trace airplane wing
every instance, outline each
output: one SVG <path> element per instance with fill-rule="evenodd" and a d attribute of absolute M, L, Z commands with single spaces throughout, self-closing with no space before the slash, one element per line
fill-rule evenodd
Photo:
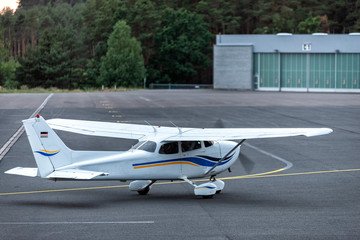
<path fill-rule="evenodd" d="M 61 130 L 81 134 L 94 136 L 111 137 L 117 138 L 136 139 L 140 139 L 146 136 L 154 133 L 154 127 L 147 125 L 126 124 L 122 123 L 116 123 L 93 121 L 76 120 L 64 119 L 51 119 L 46 121 L 52 129 Z"/>
<path fill-rule="evenodd" d="M 238 140 L 247 139 L 270 138 L 283 137 L 298 136 L 302 135 L 308 137 L 323 135 L 331 133 L 333 129 L 325 128 L 211 128 L 205 129 L 191 129 L 180 134 L 175 135 L 167 138 L 165 141 L 203 141 Z"/>
<path fill-rule="evenodd" d="M 149 136 L 155 136 L 164 141 L 210 141 L 233 140 L 282 137 L 297 136 L 303 135 L 308 137 L 322 135 L 331 133 L 333 129 L 325 128 L 186 128 L 166 127 L 143 125 L 133 124 L 115 123 L 92 121 L 61 119 L 51 119 L 46 122 L 54 129 L 88 135 L 119 138 L 136 139 L 140 139 Z"/>

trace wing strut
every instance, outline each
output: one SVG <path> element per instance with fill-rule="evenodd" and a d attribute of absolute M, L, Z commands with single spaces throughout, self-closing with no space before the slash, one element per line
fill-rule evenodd
<path fill-rule="evenodd" d="M 238 147 L 247 139 L 244 139 L 242 140 L 232 149 L 222 158 L 210 169 L 204 174 L 207 175 L 214 169 L 224 160 L 234 151 L 235 151 L 237 147 Z"/>

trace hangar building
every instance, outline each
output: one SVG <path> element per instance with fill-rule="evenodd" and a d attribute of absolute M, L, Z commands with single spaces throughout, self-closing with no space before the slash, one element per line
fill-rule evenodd
<path fill-rule="evenodd" d="M 320 92 L 360 92 L 360 33 L 340 34 L 330 34 L 316 33 L 309 35 L 295 35 L 287 33 L 281 33 L 274 35 L 217 35 L 214 47 L 214 89 L 240 89 L 249 90 L 254 89 L 266 91 L 297 91 Z"/>

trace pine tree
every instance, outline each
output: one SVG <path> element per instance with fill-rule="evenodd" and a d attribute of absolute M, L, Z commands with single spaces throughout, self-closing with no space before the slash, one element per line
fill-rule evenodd
<path fill-rule="evenodd" d="M 208 56 L 210 49 L 209 44 L 213 36 L 208 32 L 208 26 L 199 15 L 184 9 L 175 10 L 171 9 L 166 9 L 162 15 L 161 26 L 156 32 L 154 37 L 155 51 L 150 60 L 151 62 L 150 76 L 152 81 L 163 83 L 192 83 L 198 72 L 210 65 L 210 60 Z"/>
<path fill-rule="evenodd" d="M 139 86 L 145 75 L 145 71 L 143 57 L 141 53 L 141 44 L 133 37 L 131 37 L 131 28 L 127 25 L 125 21 L 117 21 L 107 43 L 108 45 L 108 50 L 105 57 L 101 58 L 101 63 L 99 83 L 108 87 L 117 86 L 129 87 L 130 86 Z"/>

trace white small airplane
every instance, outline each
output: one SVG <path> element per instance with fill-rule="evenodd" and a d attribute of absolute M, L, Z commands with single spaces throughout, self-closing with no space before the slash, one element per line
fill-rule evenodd
<path fill-rule="evenodd" d="M 88 121 L 61 119 L 53 119 L 45 121 L 43 117 L 38 115 L 34 118 L 25 120 L 23 122 L 38 168 L 25 168 L 19 167 L 8 170 L 4 173 L 34 177 L 38 176 L 52 180 L 118 180 L 122 181 L 133 180 L 129 186 L 130 190 L 137 191 L 141 196 L 148 193 L 152 184 L 158 180 L 183 180 L 194 186 L 194 194 L 205 198 L 209 198 L 223 190 L 225 183 L 220 180 L 216 180 L 215 176 L 224 171 L 229 170 L 231 165 L 235 163 L 240 153 L 240 146 L 246 139 L 269 138 L 295 136 L 303 135 L 309 137 L 332 133 L 332 129 L 326 128 L 201 128 L 162 127 L 158 126 Z M 121 152 L 99 151 L 75 151 L 68 148 L 53 130 L 54 129 L 95 136 L 135 139 L 140 141 L 128 151 Z M 209 182 L 197 185 L 189 179 L 209 177 Z M 240 140 L 239 144 L 233 140 Z"/>

